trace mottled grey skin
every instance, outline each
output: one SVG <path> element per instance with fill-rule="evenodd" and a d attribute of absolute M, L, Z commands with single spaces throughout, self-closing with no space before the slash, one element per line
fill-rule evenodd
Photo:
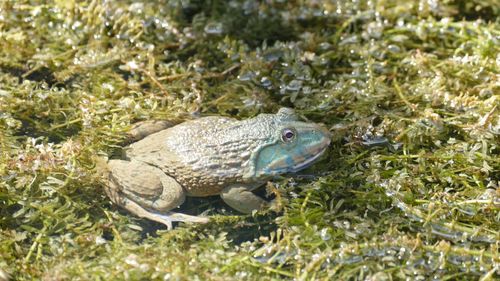
<path fill-rule="evenodd" d="M 170 211 L 184 202 L 185 196 L 200 196 L 220 195 L 227 204 L 237 210 L 246 213 L 263 208 L 267 202 L 251 192 L 277 174 L 295 172 L 311 164 L 325 151 L 330 142 L 330 134 L 325 128 L 317 124 L 298 121 L 292 109 L 283 108 L 276 114 L 263 114 L 251 119 L 243 120 L 214 116 L 187 121 L 169 128 L 174 123 L 164 122 L 154 122 L 134 128 L 137 133 L 132 132 L 130 137 L 140 140 L 129 145 L 125 150 L 124 160 L 108 160 L 107 175 L 108 182 L 106 190 L 112 201 L 139 216 L 160 222 L 171 228 L 171 221 L 208 222 L 207 218 L 190 216 Z M 288 138 L 291 131 L 294 138 Z"/>

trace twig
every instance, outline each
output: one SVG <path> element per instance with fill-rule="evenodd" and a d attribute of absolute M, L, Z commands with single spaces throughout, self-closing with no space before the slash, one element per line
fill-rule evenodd
<path fill-rule="evenodd" d="M 158 86 L 163 93 L 163 94 L 167 96 L 171 95 L 169 93 L 163 86 L 150 72 L 143 69 L 140 69 L 140 71 L 146 75 L 152 81 L 153 81 L 154 84 Z"/>
<path fill-rule="evenodd" d="M 416 111 L 417 107 L 415 104 L 410 103 L 406 97 L 404 95 L 400 88 L 396 78 L 394 78 L 393 83 L 394 86 L 396 90 L 396 92 L 399 97 L 412 111 Z"/>

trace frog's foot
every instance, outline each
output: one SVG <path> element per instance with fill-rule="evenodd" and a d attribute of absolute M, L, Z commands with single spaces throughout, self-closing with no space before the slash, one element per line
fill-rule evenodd
<path fill-rule="evenodd" d="M 247 185 L 239 184 L 235 184 L 224 188 L 220 195 L 224 202 L 234 209 L 245 214 L 251 214 L 255 210 L 259 211 L 267 207 L 269 203 L 263 199 L 251 192 L 251 191 L 257 187 L 262 184 Z"/>
<path fill-rule="evenodd" d="M 172 230 L 172 222 L 183 222 L 204 223 L 208 223 L 210 218 L 193 216 L 179 213 L 171 212 L 160 213 L 152 211 L 147 210 L 135 202 L 129 199 L 125 198 L 121 198 L 121 205 L 129 211 L 135 214 L 140 217 L 155 221 L 162 224 L 166 225 L 168 230 Z"/>
<path fill-rule="evenodd" d="M 171 222 L 182 222 L 203 223 L 207 223 L 209 222 L 209 218 L 203 217 L 193 216 L 180 213 L 171 212 L 168 212 L 164 213 L 151 213 L 151 214 L 159 219 L 160 220 L 155 220 L 162 223 L 168 226 L 169 227 L 167 224 L 163 223 L 163 221 L 168 222 L 166 221 L 170 222 L 170 226 L 171 228 Z"/>

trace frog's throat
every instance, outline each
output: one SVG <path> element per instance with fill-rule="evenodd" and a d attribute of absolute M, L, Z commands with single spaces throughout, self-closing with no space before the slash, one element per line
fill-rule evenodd
<path fill-rule="evenodd" d="M 255 180 L 258 176 L 257 175 L 257 163 L 259 155 L 260 150 L 266 147 L 274 145 L 278 143 L 278 141 L 274 141 L 272 142 L 267 144 L 263 146 L 252 151 L 251 155 L 248 161 L 247 168 L 248 168 L 246 172 L 244 172 L 243 177 L 245 179 Z M 262 178 L 262 175 L 261 177 L 258 178 Z"/>

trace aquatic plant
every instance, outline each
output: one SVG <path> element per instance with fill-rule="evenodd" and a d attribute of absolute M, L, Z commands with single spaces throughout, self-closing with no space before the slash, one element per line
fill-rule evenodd
<path fill-rule="evenodd" d="M 145 279 L 184 280 L 226 279 L 249 280 L 295 279 L 380 280 L 404 279 L 429 280 L 493 280 L 499 276 L 500 184 L 500 8 L 496 0 L 401 1 L 397 0 L 361 1 L 199 1 L 195 0 L 117 1 L 58 1 L 9 0 L 0 2 L 0 279 L 27 280 L 132 280 Z M 331 149 L 322 161 L 296 178 L 280 178 L 267 185 L 267 192 L 275 195 L 279 204 L 276 209 L 246 217 L 227 209 L 218 198 L 190 199 L 182 208 L 187 212 L 209 215 L 214 221 L 206 225 L 180 225 L 168 232 L 162 226 L 140 219 L 109 204 L 95 170 L 97 156 L 118 153 L 129 125 L 139 120 L 172 118 L 183 119 L 216 114 L 245 118 L 261 112 L 274 112 L 281 106 L 293 107 L 306 119 L 327 124 L 334 135 Z"/>

